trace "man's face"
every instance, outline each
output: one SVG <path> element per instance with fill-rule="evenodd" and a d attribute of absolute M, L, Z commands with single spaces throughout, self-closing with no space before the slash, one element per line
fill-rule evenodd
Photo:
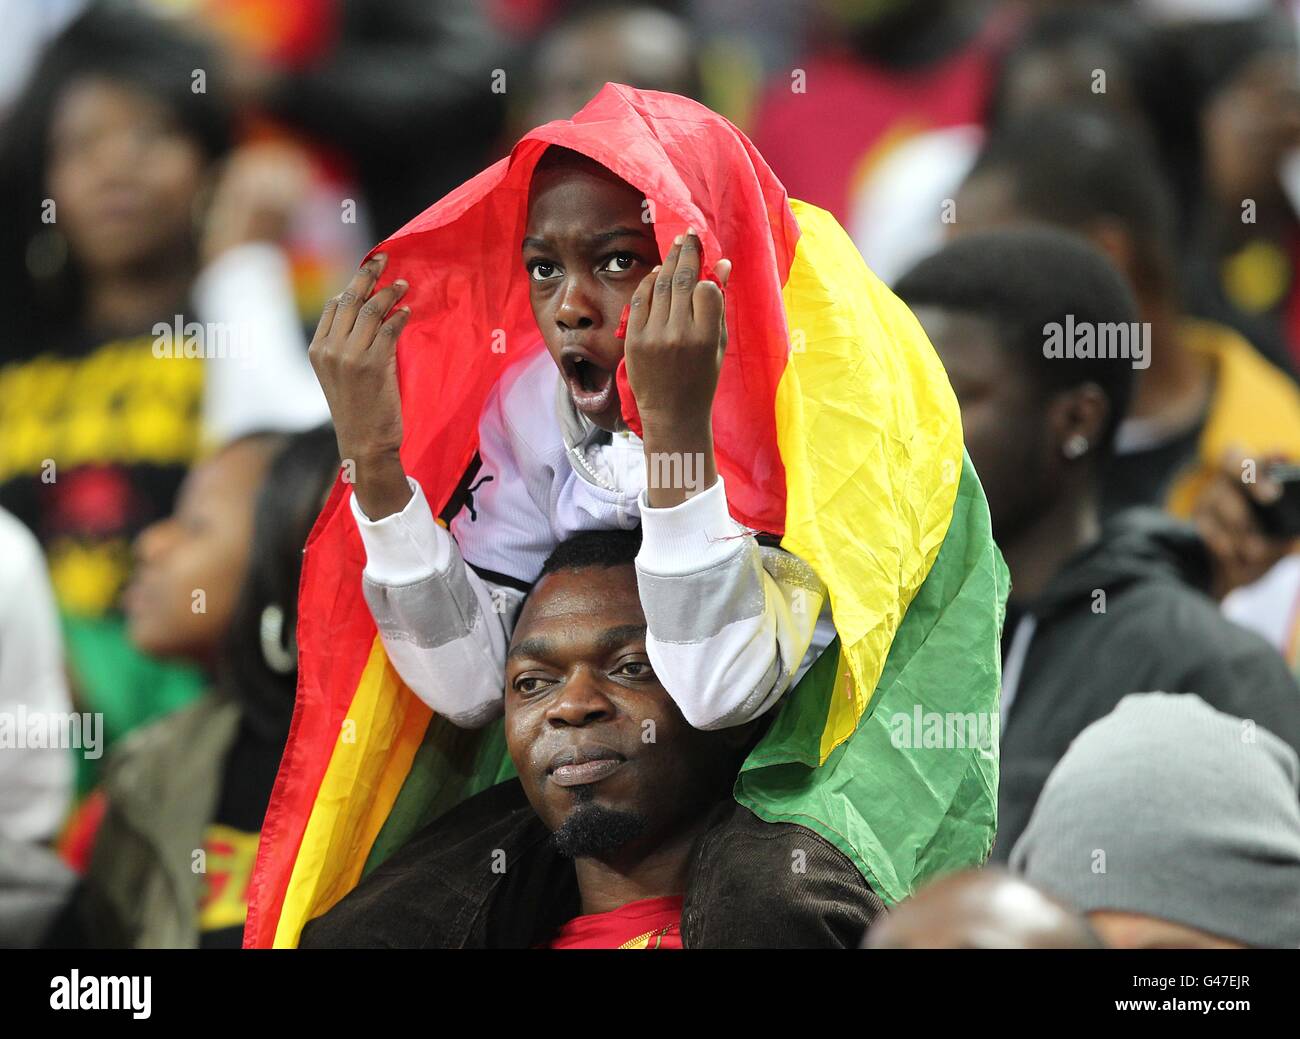
<path fill-rule="evenodd" d="M 625 346 L 615 335 L 623 311 L 639 283 L 660 259 L 652 224 L 644 221 L 643 195 L 610 173 L 584 166 L 565 166 L 538 171 L 532 182 L 523 260 L 528 273 L 532 312 L 550 355 L 562 373 L 577 408 L 603 430 L 619 429 L 621 410 L 615 374 Z"/>
<path fill-rule="evenodd" d="M 1013 364 L 998 343 L 996 328 L 984 318 L 931 306 L 919 306 L 913 309 L 943 364 L 959 402 L 965 444 L 989 502 L 994 538 L 1002 543 L 1010 540 L 1036 515 L 1050 497 L 1044 489 L 1048 471 L 1046 422 L 1041 399 L 1029 379 Z"/>
<path fill-rule="evenodd" d="M 596 855 L 619 843 L 625 852 L 655 848 L 688 826 L 729 793 L 738 765 L 737 730 L 705 732 L 691 728 L 655 676 L 645 646 L 646 630 L 633 565 L 554 572 L 544 577 L 529 597 L 515 629 L 506 665 L 505 729 L 509 751 L 531 805 L 548 828 L 562 836 L 577 833 Z"/>

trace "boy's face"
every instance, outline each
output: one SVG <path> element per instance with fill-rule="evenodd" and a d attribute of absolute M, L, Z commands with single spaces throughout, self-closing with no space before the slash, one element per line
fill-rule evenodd
<path fill-rule="evenodd" d="M 562 373 L 577 408 L 601 429 L 618 430 L 622 411 L 615 376 L 625 345 L 615 335 L 622 313 L 642 279 L 660 260 L 652 224 L 644 221 L 644 195 L 612 174 L 595 166 L 575 165 L 543 169 L 535 175 L 531 186 L 527 228 L 523 244 L 523 260 L 528 273 L 533 314 L 550 355 Z"/>

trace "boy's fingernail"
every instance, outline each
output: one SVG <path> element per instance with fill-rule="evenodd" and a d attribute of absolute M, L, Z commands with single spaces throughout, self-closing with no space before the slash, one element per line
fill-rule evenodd
<path fill-rule="evenodd" d="M 695 232 L 693 226 L 688 226 L 686 233 L 686 236 L 689 237 L 695 235 Z"/>
<path fill-rule="evenodd" d="M 679 235 L 675 236 L 674 243 L 675 246 L 679 246 L 683 241 L 683 237 L 680 233 Z"/>
<path fill-rule="evenodd" d="M 386 253 L 379 253 L 372 257 L 375 262 L 382 263 L 386 261 L 387 257 Z"/>
<path fill-rule="evenodd" d="M 409 283 L 404 279 L 398 279 L 392 284 L 400 291 L 405 291 L 409 287 Z"/>

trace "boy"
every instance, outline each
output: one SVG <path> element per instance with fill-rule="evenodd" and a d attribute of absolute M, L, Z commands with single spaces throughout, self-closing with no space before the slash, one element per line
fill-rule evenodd
<path fill-rule="evenodd" d="M 555 544 L 579 530 L 644 527 L 636 575 L 646 619 L 648 655 L 659 678 L 691 725 L 706 729 L 740 725 L 765 713 L 795 681 L 811 644 L 811 660 L 835 635 L 828 619 L 818 622 L 826 590 L 808 565 L 780 549 L 764 548 L 730 516 L 714 453 L 710 415 L 727 340 L 722 296 L 732 265 L 720 259 L 712 281 L 701 278 L 702 249 L 695 233 L 680 235 L 661 265 L 652 228 L 642 220 L 645 196 L 595 161 L 553 145 L 536 164 L 530 188 L 523 254 L 532 311 L 547 352 L 506 372 L 488 399 L 480 424 L 480 467 L 468 505 L 452 520 L 450 535 L 438 526 L 417 482 L 407 477 L 399 457 L 402 435 L 395 343 L 411 312 L 398 304 L 409 285 L 402 279 L 374 292 L 386 257 L 372 256 L 343 294 L 327 303 L 309 352 L 332 412 L 342 456 L 356 465 L 352 508 L 366 550 L 365 597 L 393 665 L 410 688 L 433 709 L 461 727 L 480 727 L 501 713 L 505 650 L 521 599 Z M 623 358 L 645 435 L 639 439 L 625 427 L 616 371 Z"/>

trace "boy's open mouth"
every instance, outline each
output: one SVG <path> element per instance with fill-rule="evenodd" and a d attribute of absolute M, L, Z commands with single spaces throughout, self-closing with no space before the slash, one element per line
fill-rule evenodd
<path fill-rule="evenodd" d="M 615 390 L 615 372 L 597 364 L 585 353 L 575 350 L 566 350 L 562 357 L 562 371 L 576 407 L 586 415 L 595 416 L 605 411 L 611 403 Z"/>

